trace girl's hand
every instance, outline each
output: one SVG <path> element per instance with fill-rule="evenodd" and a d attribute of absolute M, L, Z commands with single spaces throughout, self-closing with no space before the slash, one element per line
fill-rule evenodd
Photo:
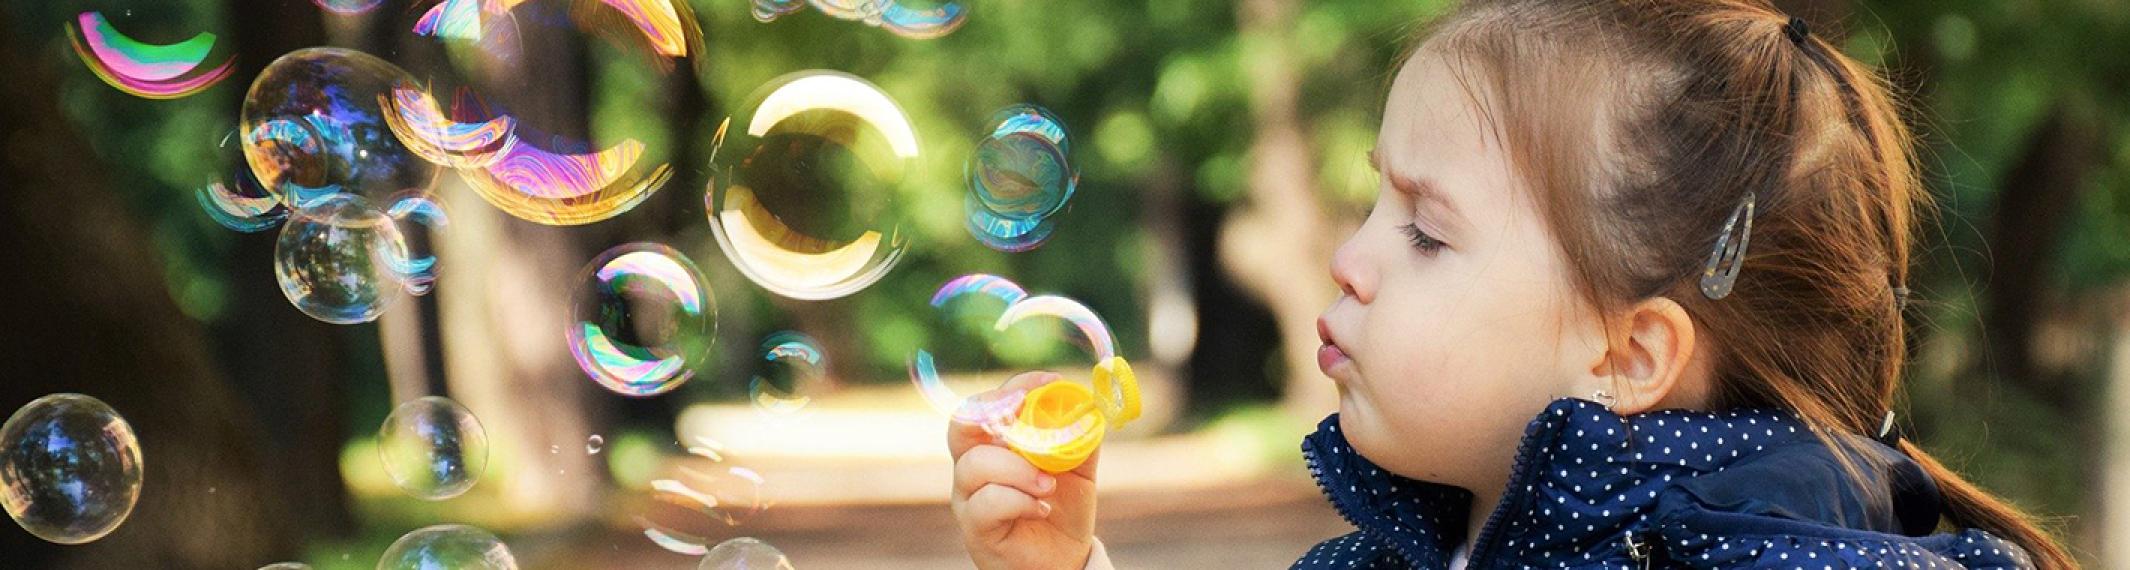
<path fill-rule="evenodd" d="M 984 570 L 1056 569 L 1079 570 L 1086 564 L 1094 542 L 1095 494 L 1094 478 L 1100 450 L 1071 472 L 1052 475 L 1036 468 L 980 426 L 956 420 L 951 423 L 948 436 L 950 451 L 955 463 L 951 504 L 965 544 L 977 568 Z M 1026 391 L 1061 378 L 1056 373 L 1030 372 L 1016 376 L 1000 388 L 975 399 L 1006 391 Z"/>

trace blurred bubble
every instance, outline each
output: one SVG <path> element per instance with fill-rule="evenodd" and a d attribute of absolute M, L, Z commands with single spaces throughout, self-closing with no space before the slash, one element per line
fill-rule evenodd
<path fill-rule="evenodd" d="M 600 386 L 624 396 L 643 397 L 666 393 L 690 379 L 704 362 L 715 339 L 716 304 L 698 269 L 683 254 L 665 245 L 638 242 L 615 247 L 594 258 L 580 274 L 572 296 L 572 321 L 566 330 L 567 346 L 582 371 Z"/>
<path fill-rule="evenodd" d="M 428 396 L 400 404 L 387 418 L 379 431 L 379 451 L 384 467 L 396 485 L 409 495 L 423 500 L 438 501 L 457 497 L 472 488 L 485 473 L 489 455 L 489 442 L 483 426 L 470 411 L 453 400 L 437 396 Z"/>
<path fill-rule="evenodd" d="M 203 32 L 181 42 L 161 45 L 145 43 L 130 37 L 115 29 L 101 12 L 83 12 L 67 25 L 75 52 L 89 69 L 107 84 L 129 94 L 152 99 L 172 99 L 197 93 L 227 78 L 233 69 L 234 56 L 226 46 L 217 44 L 215 34 Z M 206 65 L 209 60 L 219 60 L 220 64 Z"/>
<path fill-rule="evenodd" d="M 260 567 L 258 570 L 312 570 L 310 565 L 299 562 L 281 562 Z"/>
<path fill-rule="evenodd" d="M 680 136 L 661 121 L 620 119 L 593 121 L 580 112 L 558 110 L 589 107 L 660 108 L 671 105 L 662 89 L 601 90 L 597 96 L 614 100 L 583 102 L 577 92 L 554 89 L 537 69 L 545 65 L 584 65 L 575 61 L 551 61 L 564 56 L 542 46 L 586 43 L 586 35 L 602 39 L 583 52 L 601 71 L 603 81 L 651 85 L 666 81 L 680 66 L 700 66 L 701 32 L 686 3 L 667 0 L 446 0 L 433 6 L 416 21 L 415 34 L 445 39 L 452 49 L 427 76 L 433 81 L 459 86 L 449 110 L 419 89 L 395 94 L 388 104 L 388 123 L 399 140 L 433 163 L 454 168 L 481 198 L 516 218 L 548 225 L 581 225 L 608 219 L 630 211 L 672 178 L 671 145 L 659 142 Z"/>
<path fill-rule="evenodd" d="M 216 177 L 196 191 L 195 196 L 210 218 L 229 229 L 245 232 L 263 231 L 280 223 L 288 216 L 288 208 L 277 195 L 264 188 L 253 175 L 243 156 L 241 131 L 233 130 L 221 138 L 215 149 L 215 164 L 218 169 Z"/>
<path fill-rule="evenodd" d="M 587 454 L 591 454 L 595 455 L 601 452 L 605 445 L 605 437 L 595 434 L 587 438 L 586 449 Z"/>
<path fill-rule="evenodd" d="M 518 565 L 509 547 L 493 534 L 475 527 L 455 524 L 446 524 L 421 528 L 403 535 L 388 547 L 377 565 L 378 570 L 514 570 Z"/>
<path fill-rule="evenodd" d="M 981 242 L 999 251 L 1018 252 L 1036 248 L 1052 235 L 1055 225 L 1051 217 L 1063 208 L 1076 190 L 1077 174 L 1068 161 L 1070 144 L 1062 122 L 1047 110 L 1033 105 L 1015 105 L 997 112 L 986 123 L 988 132 L 978 143 L 966 169 L 970 193 L 964 204 L 968 230 Z"/>
<path fill-rule="evenodd" d="M 384 0 L 312 0 L 322 9 L 340 15 L 359 15 L 370 11 L 382 4 Z"/>
<path fill-rule="evenodd" d="M 770 507 L 763 499 L 762 489 L 766 481 L 759 473 L 749 468 L 724 465 L 722 443 L 700 436 L 691 438 L 686 450 L 704 460 L 680 465 L 673 476 L 650 481 L 653 502 L 651 508 L 636 519 L 647 538 L 663 549 L 685 555 L 705 555 L 709 549 L 709 537 L 730 528 L 740 526 Z"/>
<path fill-rule="evenodd" d="M 811 71 L 787 75 L 771 82 L 743 114 L 727 119 L 714 136 L 711 187 L 705 201 L 713 232 L 726 255 L 743 274 L 767 290 L 796 300 L 825 300 L 849 295 L 877 281 L 899 262 L 908 247 L 896 203 L 920 150 L 911 122 L 896 103 L 874 85 L 854 76 L 835 72 Z"/>
<path fill-rule="evenodd" d="M 80 544 L 98 540 L 115 530 L 131 513 L 139 497 L 142 481 L 142 455 L 133 429 L 113 408 L 92 397 L 64 392 L 39 398 L 18 409 L 0 427 L 0 504 L 21 528 L 44 540 L 60 544 Z"/>
<path fill-rule="evenodd" d="M 929 8 L 912 7 L 912 3 L 895 0 L 754 0 L 752 12 L 757 21 L 768 22 L 803 9 L 809 3 L 823 13 L 841 19 L 861 22 L 884 29 L 901 36 L 916 39 L 930 39 L 944 36 L 958 29 L 966 21 L 966 11 L 959 2 L 946 1 Z"/>
<path fill-rule="evenodd" d="M 391 134 L 383 108 L 396 90 L 413 87 L 413 79 L 398 67 L 364 53 L 338 48 L 307 48 L 290 52 L 269 64 L 254 81 L 240 109 L 244 148 L 249 165 L 262 186 L 296 207 L 334 193 L 353 193 L 376 202 L 407 190 L 426 191 L 433 182 L 438 167 L 416 155 Z"/>
<path fill-rule="evenodd" d="M 332 194 L 296 209 L 283 227 L 276 244 L 274 266 L 276 278 L 285 297 L 304 314 L 328 323 L 349 324 L 373 321 L 405 292 L 424 293 L 433 279 L 433 257 L 413 257 L 393 217 L 352 194 Z M 403 215 L 414 216 L 426 206 L 415 205 Z"/>
<path fill-rule="evenodd" d="M 727 540 L 710 549 L 698 566 L 698 570 L 793 570 L 793 566 L 786 555 L 778 549 L 761 540 L 749 537 L 740 537 Z"/>
<path fill-rule="evenodd" d="M 954 329 L 956 313 L 970 311 L 969 303 L 989 299 L 988 307 L 998 307 L 998 313 L 1029 296 L 1021 286 L 1006 278 L 985 274 L 972 274 L 950 280 L 939 288 L 929 301 L 931 308 L 942 313 L 942 320 Z M 963 406 L 964 397 L 946 385 L 937 368 L 936 358 L 928 349 L 918 349 L 909 365 L 911 378 L 920 393 L 936 410 L 964 422 L 982 424 L 994 419 L 1010 415 L 1018 406 L 1018 400 L 986 406 Z"/>
<path fill-rule="evenodd" d="M 763 372 L 753 376 L 750 381 L 750 396 L 757 409 L 774 414 L 788 415 L 803 409 L 825 379 L 826 359 L 818 342 L 811 337 L 795 331 L 780 331 L 765 338 L 760 347 L 760 360 L 756 362 Z"/>

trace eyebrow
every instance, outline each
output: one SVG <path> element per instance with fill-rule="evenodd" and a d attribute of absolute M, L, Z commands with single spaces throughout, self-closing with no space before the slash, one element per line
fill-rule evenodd
<path fill-rule="evenodd" d="M 1410 177 L 1401 173 L 1387 172 L 1381 160 L 1380 149 L 1373 149 L 1367 154 L 1371 168 L 1389 179 L 1393 188 L 1419 202 L 1429 202 L 1445 212 L 1445 217 L 1452 221 L 1462 221 L 1463 217 L 1454 203 L 1430 179 Z"/>

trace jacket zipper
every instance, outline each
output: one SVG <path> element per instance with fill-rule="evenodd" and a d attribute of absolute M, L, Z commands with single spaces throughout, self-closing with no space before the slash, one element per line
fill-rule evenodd
<path fill-rule="evenodd" d="M 1532 464 L 1536 454 L 1548 444 L 1538 442 L 1536 438 L 1526 436 L 1520 444 L 1511 478 L 1474 543 L 1474 547 L 1468 562 L 1468 568 L 1488 568 L 1493 560 L 1500 527 L 1512 506 L 1521 502 L 1524 494 L 1519 489 L 1530 485 L 1531 478 L 1535 476 Z"/>

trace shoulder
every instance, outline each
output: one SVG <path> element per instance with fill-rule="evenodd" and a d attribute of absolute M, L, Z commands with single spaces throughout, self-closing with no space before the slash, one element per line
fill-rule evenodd
<path fill-rule="evenodd" d="M 1298 570 L 1310 570 L 1396 568 L 1403 569 L 1411 566 L 1393 550 L 1379 540 L 1369 536 L 1364 532 L 1357 531 L 1321 542 L 1312 548 L 1293 564 L 1292 568 Z"/>

